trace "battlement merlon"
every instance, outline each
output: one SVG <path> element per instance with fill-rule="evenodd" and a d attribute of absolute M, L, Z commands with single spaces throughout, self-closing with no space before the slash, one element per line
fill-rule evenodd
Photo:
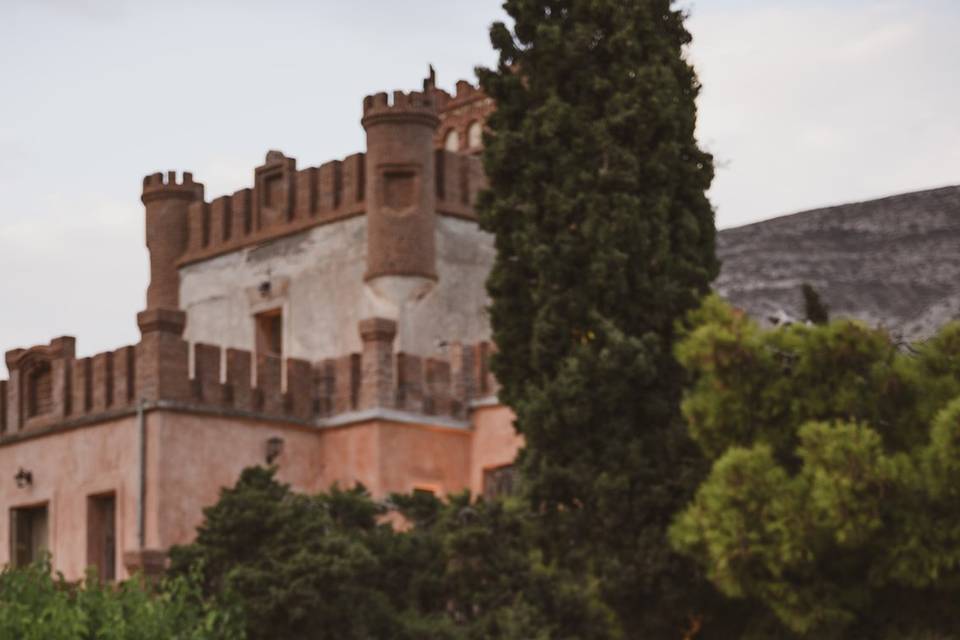
<path fill-rule="evenodd" d="M 188 172 L 182 172 L 182 179 L 178 181 L 177 171 L 168 171 L 166 175 L 160 172 L 153 173 L 144 177 L 141 199 L 144 204 L 153 201 L 164 198 L 183 199 L 189 201 L 204 199 L 204 184 L 194 181 L 192 173 Z"/>

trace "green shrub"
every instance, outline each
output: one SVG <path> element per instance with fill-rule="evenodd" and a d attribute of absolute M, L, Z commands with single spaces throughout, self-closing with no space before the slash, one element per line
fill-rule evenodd
<path fill-rule="evenodd" d="M 182 576 L 166 580 L 154 590 L 138 578 L 115 585 L 101 583 L 94 572 L 90 572 L 81 584 L 68 583 L 61 574 L 52 575 L 49 560 L 23 568 L 5 568 L 0 574 L 0 638 L 14 640 L 236 640 L 244 638 L 243 625 L 238 608 L 222 605 L 215 607 L 203 602 L 197 582 L 190 576 Z"/>

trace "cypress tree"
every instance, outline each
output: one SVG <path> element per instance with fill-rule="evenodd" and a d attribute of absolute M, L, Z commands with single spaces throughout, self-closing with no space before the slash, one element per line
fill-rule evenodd
<path fill-rule="evenodd" d="M 514 409 L 526 444 L 520 460 L 530 504 L 543 523 L 541 534 L 549 558 L 596 573 L 628 637 L 677 637 L 704 624 L 703 582 L 692 565 L 671 552 L 665 534 L 673 516 L 689 501 L 706 465 L 687 435 L 678 409 L 684 375 L 672 352 L 678 321 L 696 306 L 717 272 L 713 210 L 705 194 L 713 178 L 713 160 L 695 141 L 697 78 L 683 51 L 691 38 L 671 0 L 507 0 L 504 6 L 514 25 L 493 24 L 490 37 L 500 56 L 497 69 L 478 69 L 482 87 L 497 103 L 485 141 L 484 162 L 490 185 L 478 203 L 483 228 L 495 233 L 497 254 L 488 284 L 493 332 L 499 351 L 492 366 L 502 386 L 501 399 Z"/>

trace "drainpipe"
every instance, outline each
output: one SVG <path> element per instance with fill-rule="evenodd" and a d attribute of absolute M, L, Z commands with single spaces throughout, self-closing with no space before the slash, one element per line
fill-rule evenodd
<path fill-rule="evenodd" d="M 141 399 L 137 407 L 138 445 L 139 449 L 138 464 L 138 476 L 137 527 L 138 545 L 141 552 L 145 547 L 145 506 L 146 484 L 146 437 L 145 400 Z"/>

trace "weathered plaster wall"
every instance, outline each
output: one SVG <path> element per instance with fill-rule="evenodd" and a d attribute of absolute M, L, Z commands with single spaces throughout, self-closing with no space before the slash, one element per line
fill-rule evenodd
<path fill-rule="evenodd" d="M 323 430 L 323 451 L 320 466 L 323 473 L 323 480 L 327 486 L 335 484 L 344 489 L 353 487 L 360 482 L 372 493 L 378 495 L 382 494 L 379 475 L 380 447 L 380 433 L 376 423 L 365 423 Z"/>
<path fill-rule="evenodd" d="M 254 349 L 254 313 L 274 308 L 283 307 L 285 355 L 312 360 L 334 357 L 362 350 L 356 324 L 364 317 L 384 314 L 365 290 L 366 221 L 363 215 L 310 229 L 251 249 L 245 249 L 181 268 L 180 301 L 188 316 L 185 338 L 193 343 L 197 341 L 250 350 Z M 489 338 L 485 281 L 494 257 L 491 237 L 470 221 L 446 216 L 437 216 L 437 285 L 422 299 L 399 310 L 396 350 L 423 355 L 442 354 L 441 341 L 475 342 Z M 257 287 L 265 281 L 271 282 L 270 293 L 262 296 Z"/>
<path fill-rule="evenodd" d="M 130 416 L 88 427 L 69 430 L 54 435 L 26 440 L 0 447 L 0 567 L 10 561 L 11 508 L 48 505 L 49 544 L 54 569 L 62 572 L 68 580 L 82 579 L 87 562 L 87 497 L 115 491 L 117 515 L 117 548 L 116 563 L 118 578 L 126 577 L 122 560 L 124 551 L 137 547 L 138 435 L 135 417 Z M 20 467 L 33 473 L 33 485 L 22 489 L 16 486 L 13 477 Z"/>
<path fill-rule="evenodd" d="M 196 528 L 202 521 L 202 509 L 216 502 L 221 488 L 234 485 L 245 467 L 265 464 L 265 446 L 268 439 L 276 436 L 284 439 L 283 452 L 274 462 L 278 467 L 278 480 L 291 485 L 294 490 L 302 492 L 317 492 L 327 486 L 322 477 L 321 452 L 323 447 L 319 430 L 271 421 L 223 417 L 201 414 L 162 412 L 148 413 L 148 428 L 157 434 L 158 444 L 153 450 L 159 457 L 155 478 L 158 485 L 156 510 L 150 513 L 160 516 L 152 519 L 157 525 L 157 537 L 153 548 L 167 549 L 170 545 L 186 543 L 193 539 Z"/>
<path fill-rule="evenodd" d="M 323 430 L 323 468 L 326 487 L 336 483 L 343 488 L 350 488 L 361 482 L 375 497 L 383 497 L 395 492 L 404 493 L 417 488 L 429 489 L 440 495 L 457 492 L 467 487 L 469 475 L 471 430 L 385 421 L 373 421 L 365 423 Z"/>
<path fill-rule="evenodd" d="M 490 339 L 489 322 L 486 311 L 489 300 L 484 286 L 495 256 L 492 236 L 480 230 L 475 222 L 447 216 L 437 216 L 437 267 L 438 281 L 434 289 L 416 305 L 409 305 L 399 323 L 398 349 L 422 355 L 431 355 L 438 352 L 438 343 L 455 341 L 474 343 Z"/>
<path fill-rule="evenodd" d="M 470 432 L 465 429 L 434 427 L 385 422 L 380 424 L 380 448 L 383 453 L 380 462 L 380 495 L 386 495 L 393 492 L 409 492 L 417 488 L 433 490 L 437 495 L 460 492 L 468 486 L 470 458 Z"/>
<path fill-rule="evenodd" d="M 284 314 L 284 355 L 313 360 L 359 351 L 361 346 L 357 326 L 363 302 L 362 279 L 365 268 L 365 217 L 359 216 L 317 227 L 257 247 L 244 249 L 181 268 L 180 306 L 188 314 L 185 339 L 250 350 L 255 347 L 253 313 L 282 306 Z M 271 293 L 265 296 L 259 293 L 258 286 L 265 281 L 271 282 Z"/>
<path fill-rule="evenodd" d="M 471 461 L 470 488 L 473 495 L 482 495 L 484 470 L 512 463 L 523 444 L 523 438 L 515 430 L 513 426 L 515 416 L 511 409 L 502 405 L 493 405 L 485 407 L 478 407 L 472 412 L 473 435 L 471 442 Z"/>

